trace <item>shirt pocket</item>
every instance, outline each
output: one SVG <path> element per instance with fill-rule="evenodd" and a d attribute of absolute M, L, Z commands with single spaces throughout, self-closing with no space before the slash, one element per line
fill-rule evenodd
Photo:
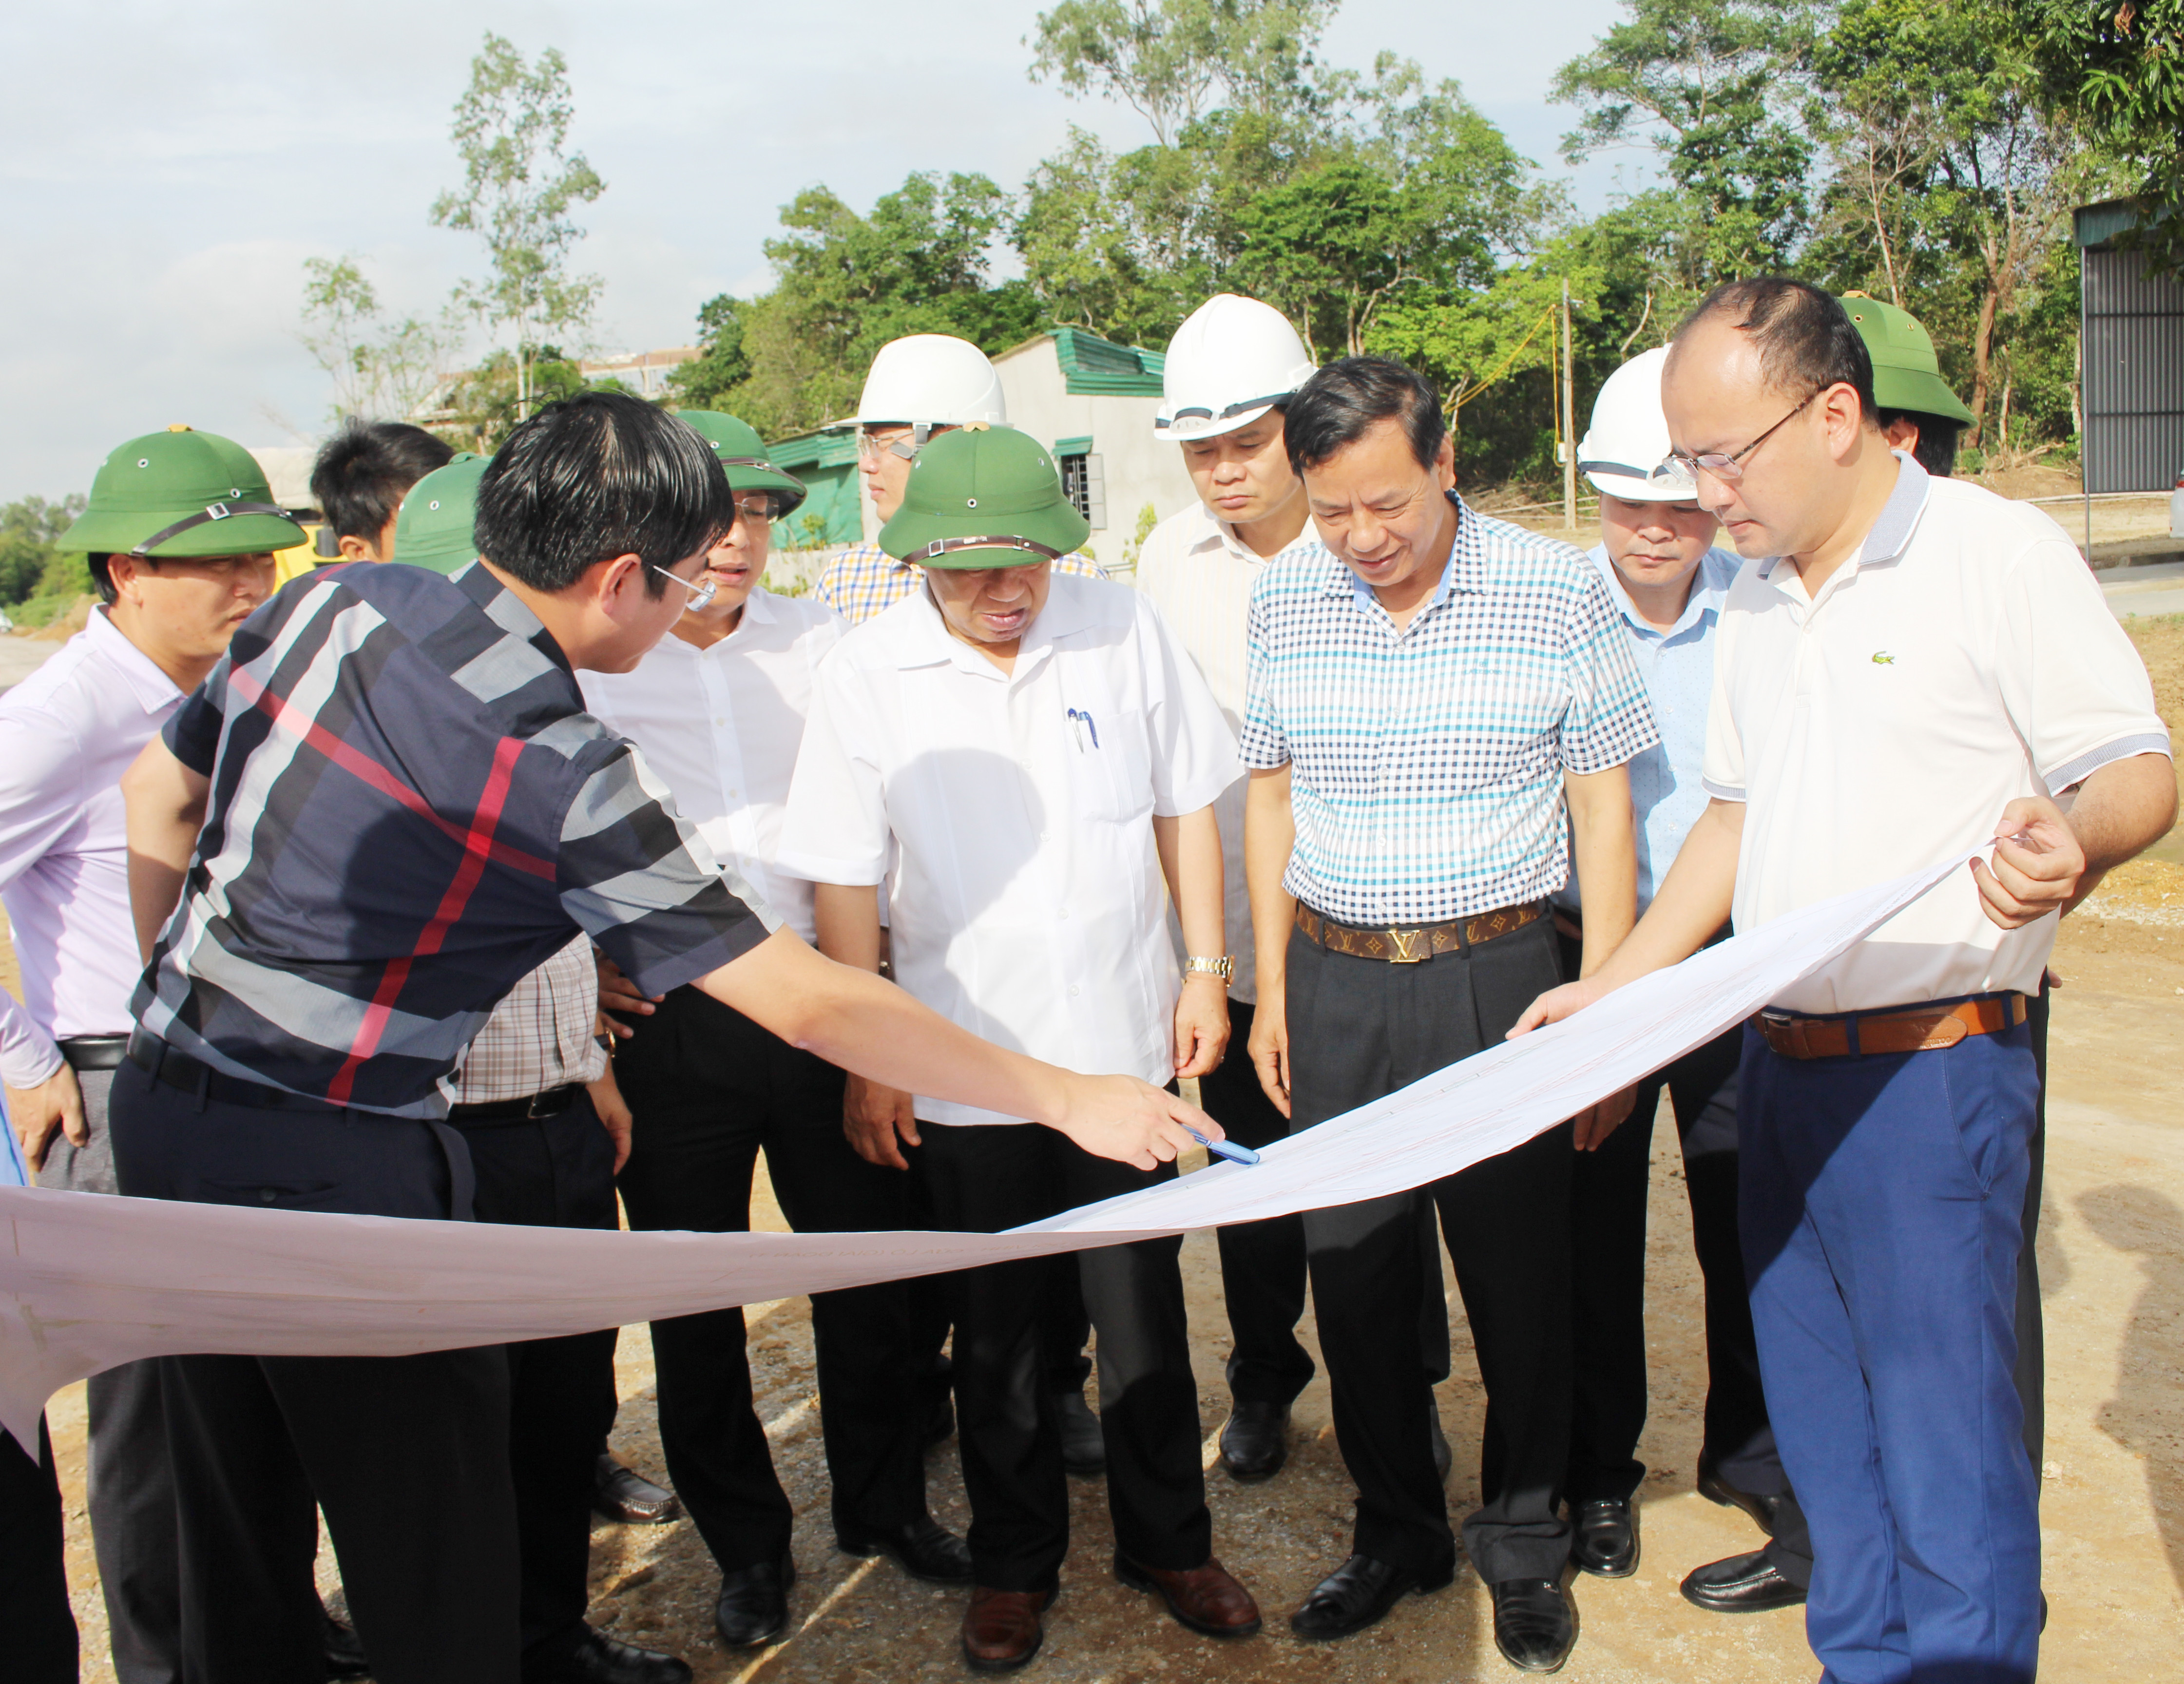
<path fill-rule="evenodd" d="M 1151 764 L 1146 716 L 1142 709 L 1092 710 L 1078 707 L 1067 713 L 1062 750 L 1068 772 L 1074 817 L 1089 822 L 1125 823 L 1150 816 L 1152 806 Z"/>

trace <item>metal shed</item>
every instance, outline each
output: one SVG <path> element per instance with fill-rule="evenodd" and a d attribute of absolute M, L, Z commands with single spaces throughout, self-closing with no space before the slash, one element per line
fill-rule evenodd
<path fill-rule="evenodd" d="M 2082 253 L 2081 319 L 2083 467 L 2087 493 L 2169 490 L 2184 471 L 2184 278 L 2149 273 L 2140 252 L 2118 248 L 2116 239 L 2137 224 L 2141 213 L 2133 202 L 2119 200 L 2084 207 L 2075 212 L 2073 239 Z"/>

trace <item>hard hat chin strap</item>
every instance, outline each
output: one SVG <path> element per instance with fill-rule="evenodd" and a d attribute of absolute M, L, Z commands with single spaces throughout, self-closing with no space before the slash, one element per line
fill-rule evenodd
<path fill-rule="evenodd" d="M 133 559 L 158 560 L 148 553 L 159 545 L 198 526 L 242 515 L 266 515 L 286 520 L 290 519 L 287 510 L 266 503 L 238 501 L 235 502 L 216 502 L 159 531 L 126 552 Z"/>
<path fill-rule="evenodd" d="M 933 560 L 944 555 L 974 549 L 1025 550 L 1049 560 L 1061 560 L 1062 551 L 1018 536 L 967 536 L 935 541 L 902 559 L 914 562 Z"/>

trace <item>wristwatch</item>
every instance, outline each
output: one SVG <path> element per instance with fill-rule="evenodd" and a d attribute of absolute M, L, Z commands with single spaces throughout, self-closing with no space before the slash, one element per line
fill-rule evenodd
<path fill-rule="evenodd" d="M 1206 974 L 1218 978 L 1226 987 L 1233 984 L 1234 966 L 1233 957 L 1227 956 L 1214 957 L 1193 956 L 1186 958 L 1183 969 L 1185 975 Z"/>

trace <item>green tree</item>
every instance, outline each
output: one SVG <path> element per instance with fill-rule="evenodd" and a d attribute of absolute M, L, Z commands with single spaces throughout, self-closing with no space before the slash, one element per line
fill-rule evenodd
<path fill-rule="evenodd" d="M 432 392 L 443 369 L 460 353 L 460 336 L 451 317 L 432 325 L 411 316 L 391 322 L 385 316 L 375 290 L 354 254 L 332 259 L 316 257 L 306 259 L 302 310 L 304 344 L 335 384 L 332 420 L 346 415 L 406 417 L 416 410 Z"/>
<path fill-rule="evenodd" d="M 574 109 L 564 58 L 549 47 L 530 64 L 508 40 L 489 31 L 472 64 L 471 83 L 455 106 L 452 135 L 465 173 L 462 187 L 443 192 L 431 208 L 434 224 L 479 235 L 489 260 L 487 278 L 459 285 L 454 300 L 491 329 L 512 331 L 517 419 L 535 407 L 532 366 L 546 338 L 581 331 L 590 318 L 602 283 L 597 276 L 571 274 L 569 260 L 583 232 L 570 218 L 573 206 L 598 198 L 605 185 L 582 154 L 566 152 Z"/>
<path fill-rule="evenodd" d="M 84 496 L 76 493 L 53 502 L 33 495 L 0 506 L 0 605 L 12 608 L 61 583 L 53 576 L 64 566 L 72 594 L 88 588 L 80 555 L 64 555 L 53 547 L 85 507 Z"/>
<path fill-rule="evenodd" d="M 698 317 L 699 356 L 680 365 L 668 376 L 671 399 L 677 408 L 712 410 L 724 408 L 731 393 L 750 376 L 750 361 L 744 349 L 744 320 L 749 305 L 725 293 L 710 299 L 700 308 Z"/>
<path fill-rule="evenodd" d="M 1669 181 L 1702 209 L 1706 271 L 1717 279 L 1785 266 L 1804 231 L 1808 210 L 1805 187 L 1814 148 L 1798 119 L 1797 103 L 1813 31 L 1813 0 L 1624 0 L 1628 19 L 1613 25 L 1591 49 L 1561 66 L 1552 83 L 1552 98 L 1585 107 L 1580 123 L 1563 143 L 1565 157 L 1578 163 L 1605 148 L 1643 142 L 1652 146 Z"/>
<path fill-rule="evenodd" d="M 2158 268 L 2184 273 L 2184 0 L 2010 0 L 2020 31 L 2040 75 L 2043 98 L 2050 112 L 2070 114 L 2126 160 L 2137 175 L 2137 194 L 2149 216 L 2133 237 Z"/>

